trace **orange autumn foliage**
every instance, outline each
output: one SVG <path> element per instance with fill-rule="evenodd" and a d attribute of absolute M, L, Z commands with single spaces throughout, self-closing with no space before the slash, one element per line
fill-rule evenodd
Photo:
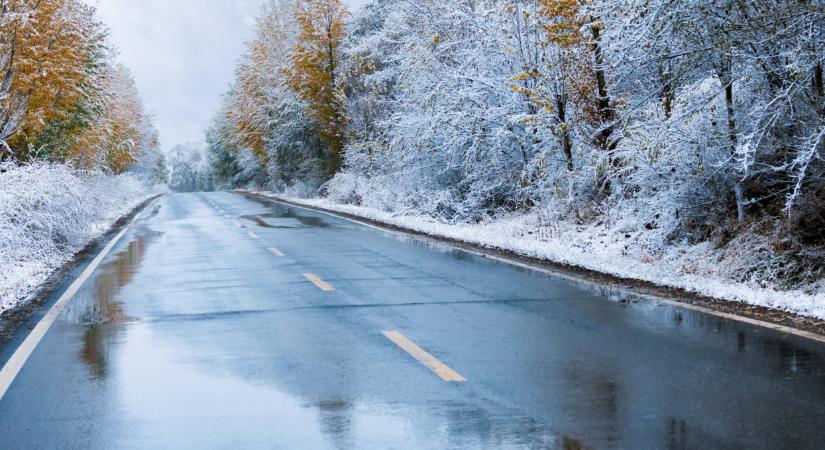
<path fill-rule="evenodd" d="M 87 66 L 92 60 L 90 49 L 83 44 L 92 40 L 94 34 L 99 33 L 98 24 L 94 21 L 92 8 L 73 0 L 0 0 L 0 27 L 4 31 L 0 35 L 0 47 L 4 56 L 0 73 L 0 85 L 5 94 L 0 97 L 0 125 L 5 128 L 5 138 L 11 146 L 19 148 L 26 142 L 31 142 L 51 121 L 67 118 L 73 106 L 82 100 L 84 93 L 78 88 L 85 79 Z"/>
<path fill-rule="evenodd" d="M 105 27 L 95 18 L 95 8 L 79 0 L 0 0 L 0 145 L 0 159 L 9 157 L 23 161 L 35 158 L 71 163 L 84 168 L 102 167 L 115 172 L 123 172 L 135 159 L 147 133 L 152 133 L 144 127 L 149 122 L 143 111 L 134 83 L 124 69 L 114 67 L 112 50 L 108 47 Z"/>
<path fill-rule="evenodd" d="M 148 131 L 142 128 L 148 123 L 135 83 L 127 69 L 120 65 L 110 69 L 106 81 L 106 89 L 109 93 L 104 100 L 104 112 L 96 118 L 92 125 L 84 129 L 73 143 L 68 154 L 68 160 L 74 162 L 76 166 L 88 169 L 98 166 L 105 167 L 115 173 L 121 173 L 129 168 L 144 149 L 143 135 Z M 155 141 L 147 145 L 158 145 Z M 157 140 L 153 133 L 152 139 Z"/>
<path fill-rule="evenodd" d="M 303 100 L 308 104 L 309 116 L 318 123 L 320 137 L 328 146 L 330 153 L 329 163 L 327 169 L 328 174 L 335 173 L 341 166 L 341 152 L 344 146 L 346 123 L 346 115 L 339 71 L 341 63 L 340 46 L 346 34 L 345 21 L 348 13 L 344 4 L 339 0 L 298 0 L 296 6 L 296 21 L 298 28 L 298 41 L 291 53 L 291 65 L 285 72 L 288 86 Z"/>

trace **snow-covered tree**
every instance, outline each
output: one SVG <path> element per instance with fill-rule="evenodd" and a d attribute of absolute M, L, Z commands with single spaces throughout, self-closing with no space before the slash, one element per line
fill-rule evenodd
<path fill-rule="evenodd" d="M 211 166 L 205 149 L 194 143 L 176 145 L 169 153 L 169 184 L 170 188 L 178 192 L 193 192 L 210 191 L 214 189 L 214 183 Z"/>
<path fill-rule="evenodd" d="M 148 145 L 146 138 L 154 133 L 143 109 L 136 87 L 127 70 L 115 63 L 104 26 L 96 19 L 94 8 L 79 0 L 0 1 L 0 149 L 0 159 L 9 158 L 24 161 L 36 158 L 69 163 L 85 169 L 98 168 L 114 172 L 124 172 Z"/>
<path fill-rule="evenodd" d="M 330 151 L 329 124 L 307 93 L 309 78 L 295 76 L 288 84 L 278 76 L 298 62 L 295 51 L 285 58 L 284 48 L 302 49 L 300 64 L 316 75 L 334 67 L 322 81 L 336 83 L 323 97 L 344 118 L 335 122 L 342 143 L 343 165 L 320 191 L 336 200 L 401 212 L 424 214 L 448 221 L 478 221 L 539 208 L 546 217 L 583 224 L 611 222 L 611 210 L 636 219 L 659 244 L 680 239 L 702 241 L 721 228 L 727 234 L 759 221 L 776 220 L 780 227 L 810 228 L 813 223 L 825 225 L 825 161 L 825 94 L 823 84 L 823 1 L 725 0 L 696 1 L 639 0 L 373 0 L 346 23 L 336 21 L 333 58 L 322 57 L 321 46 L 301 48 L 301 41 L 329 41 L 307 17 L 309 1 L 296 10 L 282 5 L 277 21 L 262 18 L 256 38 L 239 67 L 237 80 L 209 134 L 213 160 L 227 182 L 265 184 L 282 191 L 301 184 L 305 193 L 324 181 Z"/>

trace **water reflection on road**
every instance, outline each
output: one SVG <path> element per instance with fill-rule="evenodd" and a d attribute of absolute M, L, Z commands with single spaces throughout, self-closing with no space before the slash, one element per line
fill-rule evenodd
<path fill-rule="evenodd" d="M 65 322 L 81 324 L 86 326 L 80 358 L 88 365 L 93 376 L 102 379 L 107 374 L 109 353 L 108 346 L 122 330 L 122 324 L 132 320 L 126 313 L 126 308 L 122 300 L 118 296 L 122 288 L 129 284 L 139 269 L 149 242 L 159 234 L 141 229 L 125 247 L 114 255 L 111 261 L 105 263 L 98 269 L 91 288 L 81 290 L 63 312 L 61 317 Z"/>

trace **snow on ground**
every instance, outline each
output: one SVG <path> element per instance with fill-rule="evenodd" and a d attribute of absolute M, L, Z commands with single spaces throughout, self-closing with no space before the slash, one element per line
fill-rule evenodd
<path fill-rule="evenodd" d="M 615 227 L 609 230 L 600 225 L 586 226 L 558 223 L 551 227 L 539 225 L 542 219 L 535 213 L 478 224 L 445 224 L 429 218 L 389 213 L 371 208 L 336 203 L 326 199 L 309 199 L 286 197 L 291 202 L 349 214 L 432 235 L 514 252 L 522 255 L 580 267 L 624 278 L 635 279 L 672 287 L 723 300 L 734 301 L 788 311 L 802 315 L 825 319 L 825 293 L 821 290 L 809 293 L 800 290 L 782 291 L 769 287 L 760 287 L 757 282 L 741 282 L 733 280 L 729 258 L 722 258 L 721 251 L 706 243 L 698 245 L 671 245 L 659 254 L 649 254 L 636 244 L 639 232 L 631 232 Z M 262 193 L 273 198 L 284 198 L 272 193 Z"/>
<path fill-rule="evenodd" d="M 0 165 L 0 313 L 12 308 L 24 301 L 53 273 L 90 242 L 104 234 L 112 224 L 151 195 L 148 188 L 133 176 L 127 175 L 113 176 L 78 172 L 59 164 L 35 163 L 23 166 L 5 163 Z"/>

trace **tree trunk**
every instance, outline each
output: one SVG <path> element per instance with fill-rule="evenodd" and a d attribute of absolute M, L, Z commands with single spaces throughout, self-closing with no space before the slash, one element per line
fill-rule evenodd
<path fill-rule="evenodd" d="M 720 70 L 720 79 L 725 85 L 725 94 L 727 118 L 728 138 L 732 158 L 736 152 L 738 138 L 737 134 L 733 93 L 732 64 L 728 56 L 728 61 L 724 61 L 721 65 Z M 740 224 L 744 222 L 746 218 L 745 206 L 746 202 L 745 197 L 744 188 L 742 184 L 741 176 L 736 169 L 735 174 L 736 178 L 734 186 L 734 191 L 737 207 L 737 220 Z"/>
<path fill-rule="evenodd" d="M 595 24 L 590 27 L 592 36 L 591 47 L 594 54 L 594 61 L 595 65 L 594 69 L 597 86 L 597 104 L 604 127 L 599 134 L 597 139 L 601 147 L 607 150 L 611 150 L 615 149 L 617 142 L 612 141 L 614 113 L 611 107 L 611 101 L 608 93 L 606 77 L 604 69 L 604 57 L 601 45 L 601 25 Z"/>
<path fill-rule="evenodd" d="M 737 222 L 741 224 L 745 221 L 746 217 L 745 206 L 745 202 L 744 189 L 741 181 L 737 180 L 734 186 L 734 190 L 737 206 Z"/>
<path fill-rule="evenodd" d="M 572 145 L 570 136 L 569 127 L 566 121 L 566 99 L 564 95 L 557 97 L 556 103 L 557 109 L 557 116 L 559 123 L 558 127 L 561 135 L 563 153 L 568 171 L 572 172 L 574 169 L 574 165 L 572 155 Z"/>
<path fill-rule="evenodd" d="M 562 129 L 562 140 L 564 156 L 567 164 L 567 170 L 573 173 L 574 169 L 574 164 L 572 154 L 572 147 L 568 124 L 565 123 L 561 125 Z"/>
<path fill-rule="evenodd" d="M 662 102 L 666 118 L 670 119 L 672 114 L 672 110 L 675 99 L 675 80 L 670 66 L 670 62 L 668 62 L 665 68 L 660 69 L 663 82 Z"/>

